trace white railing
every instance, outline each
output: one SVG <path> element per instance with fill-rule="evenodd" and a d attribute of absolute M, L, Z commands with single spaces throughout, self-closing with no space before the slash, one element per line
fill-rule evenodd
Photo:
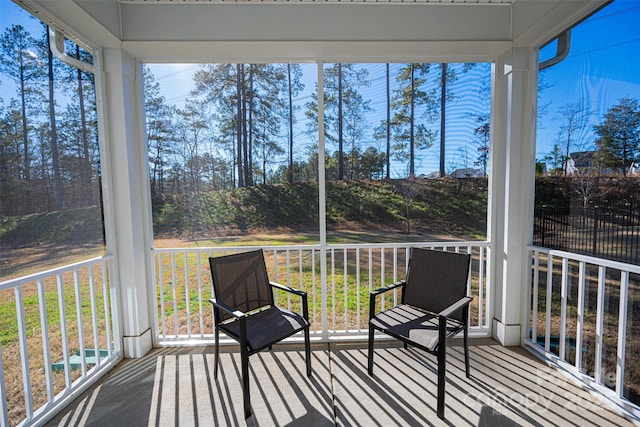
<path fill-rule="evenodd" d="M 469 294 L 474 297 L 470 312 L 471 334 L 485 335 L 489 332 L 490 288 L 488 269 L 490 252 L 488 242 L 422 242 L 395 244 L 343 244 L 327 245 L 325 250 L 319 245 L 274 246 L 263 247 L 270 279 L 307 292 L 312 335 L 316 339 L 363 338 L 368 326 L 369 291 L 383 285 L 388 285 L 404 278 L 408 259 L 409 247 L 417 246 L 472 254 L 472 265 L 469 283 Z M 212 325 L 212 309 L 208 301 L 212 294 L 212 286 L 207 257 L 255 249 L 247 246 L 169 249 L 154 249 L 155 311 L 155 345 L 164 345 L 181 341 L 210 342 L 213 336 Z M 290 308 L 298 302 L 289 295 L 281 295 L 279 302 Z M 399 295 L 395 294 L 380 303 L 396 302 Z"/>
<path fill-rule="evenodd" d="M 637 344 L 640 325 L 638 309 L 632 310 L 632 304 L 640 303 L 640 266 L 621 263 L 567 252 L 530 246 L 532 272 L 528 295 L 529 307 L 526 311 L 529 328 L 524 340 L 527 346 L 607 400 L 611 404 L 640 418 L 640 409 L 637 405 L 640 388 L 640 349 Z M 636 404 L 628 400 L 633 394 Z"/>
<path fill-rule="evenodd" d="M 110 279 L 112 256 L 104 256 L 44 272 L 10 280 L 0 283 L 0 304 L 2 308 L 2 315 L 9 326 L 1 331 L 0 356 L 0 425 L 8 426 L 22 420 L 21 425 L 30 425 L 40 422 L 57 409 L 65 405 L 117 363 L 121 358 L 120 343 L 114 290 Z"/>

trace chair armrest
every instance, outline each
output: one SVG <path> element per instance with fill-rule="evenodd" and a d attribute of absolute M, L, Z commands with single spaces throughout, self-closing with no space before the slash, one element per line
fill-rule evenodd
<path fill-rule="evenodd" d="M 303 316 L 307 321 L 309 320 L 308 311 L 308 303 L 307 292 L 300 290 L 295 289 L 275 282 L 269 282 L 271 287 L 277 289 L 292 293 L 301 297 L 302 302 L 302 306 Z"/>
<path fill-rule="evenodd" d="M 395 289 L 399 287 L 403 287 L 406 283 L 405 281 L 401 281 L 395 283 L 388 286 L 382 287 L 370 292 L 370 303 L 369 318 L 370 320 L 374 317 L 375 313 L 375 301 L 377 296 L 391 290 Z"/>
<path fill-rule="evenodd" d="M 299 290 L 280 284 L 276 282 L 269 282 L 270 286 L 274 288 L 292 293 L 306 298 L 307 294 L 305 291 Z"/>
<path fill-rule="evenodd" d="M 405 281 L 401 281 L 390 285 L 378 288 L 378 289 L 371 291 L 370 292 L 370 296 L 373 297 L 386 292 L 405 285 L 406 283 Z"/>
<path fill-rule="evenodd" d="M 445 317 L 445 318 L 449 317 L 454 313 L 470 303 L 473 298 L 468 296 L 466 296 L 455 302 L 448 307 L 441 311 L 438 315 L 440 317 Z"/>
<path fill-rule="evenodd" d="M 236 318 L 242 318 L 248 316 L 244 312 L 235 309 L 223 303 L 219 302 L 218 302 L 213 298 L 209 299 L 210 304 L 211 303 L 216 307 L 221 309 L 230 314 Z"/>

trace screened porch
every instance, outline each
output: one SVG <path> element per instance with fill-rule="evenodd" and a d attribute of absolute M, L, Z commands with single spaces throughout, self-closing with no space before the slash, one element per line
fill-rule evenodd
<path fill-rule="evenodd" d="M 66 0 L 54 1 L 19 0 L 14 2 L 49 27 L 53 51 L 59 60 L 93 75 L 99 167 L 92 185 L 98 194 L 104 245 L 96 256 L 79 244 L 69 249 L 81 253 L 71 261 L 39 269 L 0 282 L 15 311 L 14 340 L 0 345 L 1 426 L 127 423 L 138 425 L 244 424 L 236 344 L 224 339 L 222 377 L 212 379 L 212 287 L 207 258 L 262 247 L 271 279 L 309 293 L 313 376 L 305 378 L 298 335 L 252 359 L 250 373 L 255 412 L 246 425 L 429 425 L 442 423 L 435 417 L 434 362 L 428 357 L 380 339 L 379 373 L 374 379 L 365 375 L 369 291 L 404 278 L 412 246 L 471 254 L 469 284 L 472 379 L 465 379 L 462 354 L 456 340 L 449 350 L 447 425 L 625 425 L 639 422 L 637 362 L 640 355 L 632 342 L 636 329 L 635 303 L 639 300 L 640 267 L 635 264 L 534 244 L 534 218 L 539 70 L 562 60 L 567 31 L 609 3 L 591 0 L 486 0 L 349 2 L 224 1 Z M 155 174 L 159 149 L 151 143 L 149 94 L 145 78 L 148 68 L 187 64 L 225 64 L 241 78 L 240 65 L 304 65 L 312 77 L 310 126 L 306 130 L 315 145 L 308 177 L 313 215 L 304 240 L 296 240 L 296 227 L 287 241 L 240 244 L 159 239 L 157 186 L 171 183 L 168 175 Z M 401 231 L 393 238 L 348 239 L 349 226 L 362 236 L 370 224 L 351 219 L 336 233 L 336 181 L 342 181 L 342 159 L 332 159 L 334 120 L 331 116 L 331 66 L 350 64 L 390 64 L 439 64 L 445 76 L 448 64 L 482 63 L 489 91 L 479 90 L 488 137 L 481 189 L 486 205 L 480 234 L 440 238 Z M 278 185 L 298 183 L 293 158 L 299 147 L 291 137 L 289 170 L 254 166 L 263 185 L 279 176 Z M 255 178 L 242 169 L 241 144 L 233 142 L 226 184 L 239 188 Z M 92 55 L 89 61 L 69 54 L 64 41 L 75 43 Z M 413 159 L 401 166 L 409 183 L 417 179 Z M 551 58 L 541 58 L 542 47 L 558 45 Z M 236 138 L 243 132 L 239 119 L 228 130 Z M 398 300 L 395 293 L 382 300 L 382 308 Z M 382 166 L 367 177 L 372 182 L 386 170 Z M 291 309 L 292 301 L 281 294 L 279 303 Z M 223 169 L 210 155 L 211 171 Z M 404 202 L 414 197 L 405 185 Z M 199 232 L 197 214 L 190 224 Z M 264 152 L 264 162 L 276 155 Z"/>

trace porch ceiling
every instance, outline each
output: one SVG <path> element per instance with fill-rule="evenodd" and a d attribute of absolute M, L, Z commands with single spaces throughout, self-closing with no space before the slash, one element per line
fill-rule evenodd
<path fill-rule="evenodd" d="M 151 61 L 206 61 L 212 57 L 237 59 L 237 44 L 246 50 L 249 43 L 259 43 L 258 53 L 265 50 L 270 54 L 305 59 L 343 58 L 353 54 L 361 61 L 363 45 L 365 57 L 372 60 L 388 58 L 390 53 L 405 58 L 447 60 L 447 51 L 451 60 L 484 60 L 495 57 L 513 45 L 537 46 L 551 39 L 566 28 L 582 19 L 608 2 L 601 0 L 361 0 L 356 1 L 332 0 L 268 0 L 60 0 L 54 1 L 14 0 L 66 33 L 71 38 L 78 38 L 93 46 L 123 48 L 139 58 Z"/>

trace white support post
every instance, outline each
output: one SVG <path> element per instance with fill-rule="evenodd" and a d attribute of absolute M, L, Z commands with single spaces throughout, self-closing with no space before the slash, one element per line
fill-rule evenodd
<path fill-rule="evenodd" d="M 147 257 L 152 255 L 149 249 L 149 211 L 148 180 L 146 172 L 146 145 L 144 139 L 144 120 L 142 102 L 141 66 L 132 56 L 122 49 L 110 48 L 102 51 L 102 75 L 101 96 L 103 101 L 105 146 L 109 159 L 105 176 L 108 193 L 111 235 L 112 241 L 108 243 L 115 257 L 120 309 L 118 319 L 113 320 L 119 324 L 123 339 L 124 358 L 142 357 L 152 346 L 148 289 L 151 276 L 149 272 Z"/>
<path fill-rule="evenodd" d="M 499 58 L 495 65 L 494 92 L 492 153 L 490 193 L 491 206 L 490 223 L 490 238 L 493 244 L 492 266 L 491 270 L 493 289 L 493 336 L 504 345 L 520 345 L 526 331 L 524 304 L 526 295 L 527 277 L 531 274 L 527 246 L 531 242 L 532 226 L 532 211 L 534 192 L 536 91 L 537 87 L 537 51 L 527 47 L 517 47 L 508 51 Z"/>
<path fill-rule="evenodd" d="M 320 255 L 320 273 L 321 295 L 321 305 L 322 309 L 321 314 L 322 341 L 328 341 L 328 320 L 327 311 L 328 307 L 327 284 L 327 241 L 326 218 L 326 198 L 325 165 L 324 113 L 324 65 L 322 61 L 317 61 L 318 115 L 318 163 L 319 211 Z"/>

